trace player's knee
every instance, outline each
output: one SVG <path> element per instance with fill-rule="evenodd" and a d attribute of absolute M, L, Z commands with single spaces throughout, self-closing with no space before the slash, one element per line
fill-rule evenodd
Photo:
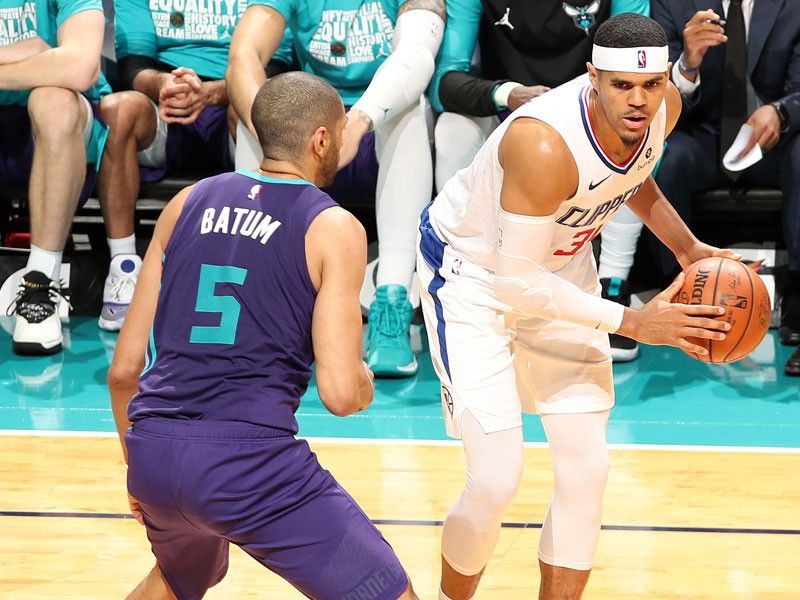
<path fill-rule="evenodd" d="M 28 111 L 37 141 L 44 141 L 51 140 L 56 141 L 75 136 L 82 136 L 85 123 L 88 117 L 83 101 L 76 92 L 65 88 L 53 87 L 40 87 L 32 90 L 28 102 Z"/>
<path fill-rule="evenodd" d="M 154 130 L 156 124 L 155 113 L 149 99 L 145 96 L 137 92 L 126 91 L 107 95 L 101 100 L 99 108 L 100 117 L 109 128 L 108 144 L 127 141 L 138 129 Z M 143 122 L 147 127 L 136 127 Z"/>
<path fill-rule="evenodd" d="M 519 488 L 522 475 L 522 461 L 511 460 L 503 465 L 496 465 L 496 468 L 468 473 L 466 492 L 482 510 L 492 514 L 502 514 L 506 508 L 513 500 Z"/>
<path fill-rule="evenodd" d="M 602 496 L 607 480 L 610 467 L 610 458 L 607 450 L 602 451 L 586 452 L 569 463 L 565 461 L 555 461 L 555 483 L 557 492 L 563 497 L 570 498 L 583 499 Z"/>
<path fill-rule="evenodd" d="M 446 521 L 442 539 L 442 554 L 451 567 L 463 575 L 474 575 L 484 568 L 497 542 L 503 514 L 515 496 L 520 483 L 522 470 L 522 444 L 519 443 L 519 460 L 513 451 L 503 454 L 503 460 L 485 461 L 493 463 L 478 465 L 477 470 L 467 472 L 467 484 L 463 494 L 448 516 Z M 505 460 L 506 454 L 510 460 Z"/>

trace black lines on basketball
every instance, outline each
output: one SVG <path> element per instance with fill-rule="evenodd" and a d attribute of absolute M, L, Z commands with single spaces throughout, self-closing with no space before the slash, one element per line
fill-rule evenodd
<path fill-rule="evenodd" d="M 704 295 L 703 301 L 714 305 L 718 305 L 717 298 L 717 291 L 723 262 L 720 260 L 717 265 L 715 274 L 713 278 L 714 282 L 713 290 L 710 299 L 710 303 Z M 714 360 L 715 340 L 708 340 L 708 356 L 710 362 L 715 363 L 719 361 Z M 723 317 L 728 315 L 726 310 L 726 314 Z"/>
<path fill-rule="evenodd" d="M 757 347 L 766 334 L 769 324 L 770 310 L 768 293 L 762 279 L 746 265 L 733 259 L 721 257 L 710 257 L 696 262 L 687 269 L 684 285 L 676 297 L 677 301 L 687 304 L 712 305 L 724 308 L 726 313 L 716 319 L 728 322 L 731 327 L 726 333 L 726 340 L 712 340 L 691 338 L 692 342 L 705 347 L 709 351 L 707 356 L 691 355 L 699 360 L 715 364 L 729 363 L 741 359 Z"/>

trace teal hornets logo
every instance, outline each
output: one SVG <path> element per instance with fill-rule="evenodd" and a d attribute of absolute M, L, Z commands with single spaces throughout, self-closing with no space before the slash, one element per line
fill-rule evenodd
<path fill-rule="evenodd" d="M 601 5 L 601 0 L 594 0 L 589 4 L 582 7 L 577 7 L 563 2 L 562 7 L 566 14 L 572 18 L 576 27 L 583 30 L 588 37 L 589 31 L 596 21 L 595 17 Z"/>

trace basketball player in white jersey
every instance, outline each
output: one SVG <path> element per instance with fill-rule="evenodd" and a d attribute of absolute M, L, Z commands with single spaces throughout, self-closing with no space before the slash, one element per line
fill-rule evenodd
<path fill-rule="evenodd" d="M 617 332 L 645 343 L 674 345 L 688 352 L 706 353 L 688 338 L 725 339 L 726 323 L 712 319 L 724 312 L 718 307 L 672 304 L 670 300 L 683 282 L 683 276 L 638 311 L 602 298 L 590 241 L 625 203 L 673 250 L 682 266 L 711 255 L 740 257 L 697 241 L 649 176 L 680 113 L 681 97 L 668 78 L 667 37 L 659 25 L 644 16 L 626 13 L 606 21 L 597 31 L 589 73 L 523 105 L 492 134 L 469 167 L 456 173 L 421 217 L 418 262 L 425 318 L 434 365 L 442 384 L 442 401 L 448 434 L 463 440 L 467 464 L 467 486 L 445 521 L 442 544 L 443 569 L 439 599 L 471 599 L 498 538 L 502 514 L 516 493 L 523 469 L 522 411 L 539 413 L 553 454 L 555 486 L 539 543 L 540 599 L 580 599 L 591 569 L 600 528 L 602 498 L 609 465 L 605 431 L 614 396 L 608 332 Z"/>

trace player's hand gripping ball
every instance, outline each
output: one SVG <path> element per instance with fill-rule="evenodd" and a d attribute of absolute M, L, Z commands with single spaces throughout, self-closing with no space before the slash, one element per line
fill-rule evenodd
<path fill-rule="evenodd" d="M 692 264 L 686 271 L 683 287 L 673 299 L 674 303 L 712 305 L 725 308 L 726 312 L 717 318 L 728 322 L 731 326 L 724 340 L 689 338 L 691 342 L 707 348 L 708 354 L 704 356 L 691 355 L 701 361 L 717 364 L 734 362 L 744 357 L 759 345 L 768 331 L 771 313 L 770 299 L 765 285 L 757 273 L 740 261 L 722 257 L 708 257 Z"/>

